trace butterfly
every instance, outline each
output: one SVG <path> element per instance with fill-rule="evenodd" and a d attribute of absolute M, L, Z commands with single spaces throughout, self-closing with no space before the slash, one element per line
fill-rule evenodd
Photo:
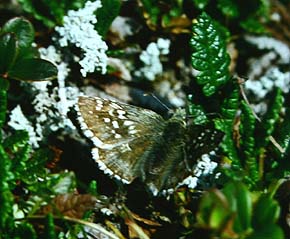
<path fill-rule="evenodd" d="M 167 120 L 163 119 L 160 115 L 150 110 L 127 104 L 96 97 L 80 96 L 75 107 L 79 124 L 81 129 L 86 137 L 90 138 L 94 146 L 92 149 L 92 157 L 97 162 L 100 169 L 124 183 L 131 183 L 134 179 L 138 178 L 150 187 L 152 191 L 159 192 L 163 189 L 173 188 L 183 179 L 190 175 L 191 171 L 189 170 L 195 161 L 191 158 L 196 158 L 208 152 L 216 147 L 221 138 L 221 134 L 216 131 L 197 126 L 188 126 L 186 119 L 186 113 L 184 109 L 177 109 L 173 116 Z"/>

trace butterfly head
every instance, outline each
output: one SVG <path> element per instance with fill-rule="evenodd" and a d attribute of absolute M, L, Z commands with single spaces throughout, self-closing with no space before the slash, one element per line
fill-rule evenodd
<path fill-rule="evenodd" d="M 182 125 L 186 126 L 186 113 L 185 109 L 183 109 L 179 108 L 178 110 L 177 108 L 170 119 L 170 122 L 176 122 Z"/>

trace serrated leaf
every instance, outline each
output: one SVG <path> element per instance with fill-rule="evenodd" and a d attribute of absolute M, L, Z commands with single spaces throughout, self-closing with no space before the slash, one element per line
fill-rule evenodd
<path fill-rule="evenodd" d="M 102 7 L 98 10 L 97 17 L 97 22 L 96 27 L 98 32 L 101 36 L 105 36 L 113 20 L 118 16 L 120 9 L 121 5 L 121 1 L 119 0 L 102 0 Z"/>
<path fill-rule="evenodd" d="M 252 109 L 248 106 L 246 102 L 243 101 L 241 105 L 241 114 L 240 133 L 241 137 L 240 144 L 240 148 L 245 158 L 245 170 L 247 171 L 248 175 L 253 183 L 257 182 L 259 178 L 258 163 L 256 158 L 255 143 L 255 138 L 254 134 L 255 130 L 255 118 L 252 112 Z"/>
<path fill-rule="evenodd" d="M 188 112 L 189 114 L 192 118 L 195 125 L 202 125 L 209 121 L 204 110 L 201 105 L 197 105 L 192 103 L 189 103 L 188 106 Z"/>
<path fill-rule="evenodd" d="M 284 100 L 281 89 L 278 88 L 277 87 L 273 93 L 272 97 L 268 98 L 270 99 L 270 103 L 268 105 L 268 109 L 262 120 L 261 125 L 262 130 L 261 135 L 261 139 L 259 142 L 259 147 L 266 147 L 268 142 L 269 142 L 269 136 L 271 136 L 272 135 L 276 124 L 278 120 L 279 122 L 280 117 L 280 113 L 282 109 Z"/>
<path fill-rule="evenodd" d="M 8 33 L 1 36 L 0 37 L 0 74 L 3 75 L 4 75 L 13 64 L 17 56 L 18 51 L 17 47 L 17 43 L 14 34 L 10 33 Z"/>
<path fill-rule="evenodd" d="M 236 83 L 233 87 L 234 88 L 229 89 L 230 93 L 229 94 L 224 100 L 222 103 L 221 108 L 222 119 L 226 119 L 231 121 L 235 120 L 233 119 L 235 118 L 239 103 L 239 89 Z"/>
<path fill-rule="evenodd" d="M 213 21 L 206 13 L 202 13 L 197 19 L 192 28 L 193 34 L 191 40 L 191 44 L 193 51 L 191 58 L 193 68 L 199 71 L 196 80 L 198 84 L 203 86 L 203 92 L 206 96 L 210 96 L 214 94 L 217 90 L 229 80 L 229 72 L 228 68 L 229 66 L 230 60 L 229 56 L 226 51 L 226 43 L 224 38 L 226 34 L 222 32 L 222 27 L 218 23 Z"/>
<path fill-rule="evenodd" d="M 18 130 L 13 133 L 13 134 L 6 138 L 3 142 L 3 147 L 14 153 L 16 153 L 18 150 L 26 145 L 29 139 L 29 137 L 27 131 L 23 130 Z"/>
<path fill-rule="evenodd" d="M 5 231 L 6 227 L 10 222 L 11 224 L 12 216 L 12 209 L 14 198 L 13 200 L 13 195 L 10 190 L 10 182 L 13 178 L 14 176 L 11 171 L 11 163 L 9 158 L 1 144 L 0 145 L 0 196 L 0 200 L 1 204 L 0 209 L 0 231 L 3 232 Z"/>
<path fill-rule="evenodd" d="M 46 60 L 33 58 L 34 59 L 23 59 L 17 62 L 13 68 L 9 70 L 9 77 L 18 80 L 27 81 L 31 81 L 50 80 L 56 78 L 57 74 L 58 71 L 56 66 L 52 63 Z"/>
<path fill-rule="evenodd" d="M 283 122 L 282 123 L 278 128 L 277 126 L 277 133 L 276 131 L 278 142 L 281 146 L 281 147 L 285 149 L 285 152 L 282 156 L 280 152 L 279 153 L 279 158 L 284 157 L 283 164 L 287 164 L 288 165 L 284 165 L 283 171 L 290 170 L 290 163 L 288 159 L 288 157 L 290 154 L 290 112 L 290 108 L 286 108 L 286 110 Z"/>
<path fill-rule="evenodd" d="M 36 151 L 35 151 L 29 159 L 21 166 L 23 167 L 18 167 L 17 172 L 21 177 L 20 180 L 24 182 L 28 185 L 33 184 L 37 182 L 38 178 L 43 177 L 44 177 L 46 172 L 45 170 L 45 166 L 46 162 L 50 159 L 51 155 L 51 151 L 47 149 L 40 149 Z"/>

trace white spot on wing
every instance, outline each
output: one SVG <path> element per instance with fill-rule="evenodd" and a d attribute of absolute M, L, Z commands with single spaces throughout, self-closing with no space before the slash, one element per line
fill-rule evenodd
<path fill-rule="evenodd" d="M 92 141 L 96 147 L 102 148 L 104 144 L 99 138 L 95 137 L 94 138 L 93 136 Z"/>
<path fill-rule="evenodd" d="M 125 126 L 129 126 L 135 124 L 133 121 L 125 120 L 123 124 Z"/>
<path fill-rule="evenodd" d="M 103 105 L 103 101 L 99 99 L 96 99 L 96 103 L 99 105 Z"/>
<path fill-rule="evenodd" d="M 103 119 L 105 123 L 108 123 L 112 120 L 109 118 L 103 118 Z"/>
<path fill-rule="evenodd" d="M 103 107 L 103 106 L 98 105 L 94 108 L 98 111 L 101 111 Z"/>
<path fill-rule="evenodd" d="M 112 108 L 117 109 L 121 109 L 123 108 L 119 105 L 113 102 L 111 102 L 110 105 Z"/>
<path fill-rule="evenodd" d="M 114 128 L 119 128 L 119 125 L 117 121 L 112 121 L 112 124 Z"/>
<path fill-rule="evenodd" d="M 125 114 L 127 112 L 123 110 L 117 110 L 118 114 L 121 115 Z"/>
<path fill-rule="evenodd" d="M 121 179 L 121 181 L 125 184 L 129 184 L 130 182 L 129 181 L 125 179 Z"/>
<path fill-rule="evenodd" d="M 89 138 L 92 138 L 94 136 L 93 132 L 89 130 L 85 130 L 84 133 L 85 136 Z"/>
<path fill-rule="evenodd" d="M 132 135 L 137 133 L 139 131 L 135 130 L 129 130 L 129 134 L 133 134 Z"/>
<path fill-rule="evenodd" d="M 95 147 L 94 149 L 93 147 L 92 151 L 93 159 L 98 160 L 99 158 L 99 152 L 98 148 Z"/>
<path fill-rule="evenodd" d="M 134 127 L 136 126 L 132 125 L 128 127 L 129 129 L 130 130 L 134 130 L 136 128 Z"/>
<path fill-rule="evenodd" d="M 114 109 L 110 109 L 108 112 L 109 115 L 114 117 L 114 112 L 115 110 Z"/>

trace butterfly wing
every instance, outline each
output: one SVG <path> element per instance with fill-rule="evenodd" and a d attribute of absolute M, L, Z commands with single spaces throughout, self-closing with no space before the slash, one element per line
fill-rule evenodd
<path fill-rule="evenodd" d="M 90 97 L 80 96 L 76 108 L 80 125 L 86 136 L 90 138 L 95 146 L 92 151 L 94 160 L 99 164 L 100 169 L 104 170 L 104 172 L 112 175 L 126 183 L 132 182 L 142 172 L 140 162 L 144 162 L 148 156 L 148 152 L 162 135 L 166 123 L 161 116 L 152 111 L 126 104 L 95 97 Z"/>

